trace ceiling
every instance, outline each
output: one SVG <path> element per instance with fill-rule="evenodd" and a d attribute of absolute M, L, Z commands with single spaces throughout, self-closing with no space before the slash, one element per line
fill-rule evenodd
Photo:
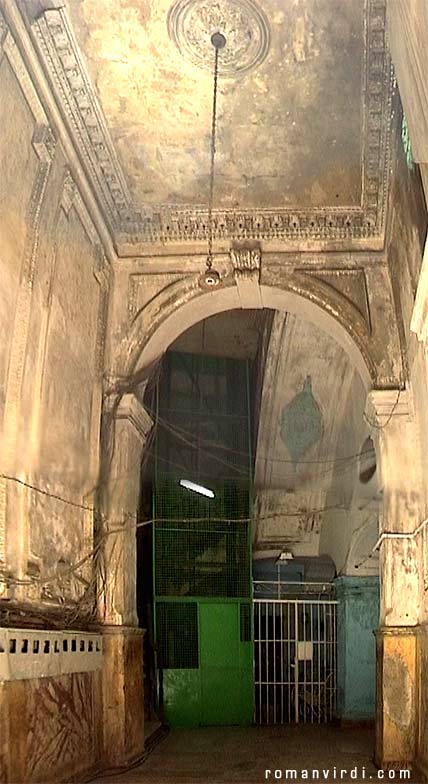
<path fill-rule="evenodd" d="M 220 54 L 216 195 L 217 236 L 286 237 L 300 232 L 307 236 L 367 236 L 381 233 L 384 227 L 385 185 L 388 171 L 390 66 L 385 47 L 385 0 L 256 0 L 123 0 L 68 0 L 67 8 L 76 40 L 108 127 L 130 194 L 133 207 L 141 217 L 140 232 L 163 239 L 204 238 L 208 185 L 212 90 L 210 33 L 222 28 L 228 41 Z"/>
<path fill-rule="evenodd" d="M 266 29 L 265 59 L 242 73 L 230 67 L 226 76 L 221 76 L 218 110 L 218 174 L 215 200 L 219 207 L 257 208 L 290 206 L 315 207 L 343 204 L 356 206 L 361 203 L 362 179 L 361 159 L 363 114 L 361 97 L 364 74 L 364 0 L 259 0 Z M 71 0 L 68 5 L 75 29 L 137 205 L 154 204 L 201 205 L 207 203 L 212 92 L 212 73 L 191 61 L 191 52 L 199 52 L 199 40 L 182 53 L 172 35 L 180 36 L 180 18 L 176 24 L 179 31 L 168 30 L 168 14 L 173 4 L 168 0 Z M 197 2 L 202 11 L 196 9 L 181 34 L 186 43 L 191 33 L 206 41 L 220 19 L 227 30 L 237 25 L 219 59 L 241 55 L 242 39 L 257 29 L 257 11 L 245 1 Z M 206 45 L 201 51 L 201 65 L 212 63 L 212 47 Z"/>

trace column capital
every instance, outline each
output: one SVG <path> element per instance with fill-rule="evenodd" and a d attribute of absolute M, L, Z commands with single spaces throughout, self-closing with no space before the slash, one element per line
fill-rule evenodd
<path fill-rule="evenodd" d="M 365 415 L 370 426 L 381 428 L 386 427 L 391 420 L 403 422 L 409 422 L 412 420 L 413 408 L 413 401 L 411 391 L 409 387 L 405 389 L 375 389 L 370 391 L 367 396 L 365 411 Z"/>
<path fill-rule="evenodd" d="M 127 420 L 134 428 L 142 442 L 144 442 L 153 426 L 153 421 L 137 397 L 131 393 L 127 393 L 122 397 L 117 410 L 116 417 L 117 420 Z"/>

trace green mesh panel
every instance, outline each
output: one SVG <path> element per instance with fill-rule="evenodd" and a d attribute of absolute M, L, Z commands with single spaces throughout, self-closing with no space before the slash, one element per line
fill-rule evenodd
<path fill-rule="evenodd" d="M 192 521 L 184 524 L 175 524 L 173 528 L 164 523 L 156 525 L 155 570 L 155 587 L 157 596 L 239 597 L 250 596 L 250 569 L 248 553 L 248 526 L 233 521 L 220 523 L 212 523 Z"/>
<path fill-rule="evenodd" d="M 166 603 L 158 602 L 156 606 L 156 632 L 158 655 L 158 668 L 163 669 L 197 669 L 199 665 L 198 640 L 198 609 L 196 603 L 173 602 Z"/>
<path fill-rule="evenodd" d="M 156 596 L 250 597 L 251 579 L 249 534 L 251 467 L 250 453 L 247 366 L 244 362 L 170 352 L 165 359 L 158 400 L 158 423 L 156 439 L 156 478 L 154 492 L 154 556 Z M 179 483 L 181 477 L 202 484 L 214 490 L 215 498 L 209 499 L 181 487 Z"/>
<path fill-rule="evenodd" d="M 178 478 L 186 474 L 195 482 L 221 484 L 229 480 L 243 484 L 248 489 L 250 477 L 249 418 L 247 368 L 246 362 L 208 357 L 201 357 L 183 353 L 171 352 L 166 355 L 159 390 L 158 412 L 159 416 L 156 443 L 157 476 L 170 475 Z"/>

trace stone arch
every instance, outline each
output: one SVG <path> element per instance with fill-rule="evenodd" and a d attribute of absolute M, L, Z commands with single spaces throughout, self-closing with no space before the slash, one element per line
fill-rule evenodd
<path fill-rule="evenodd" d="M 130 438 L 116 439 L 115 465 L 109 467 L 112 491 L 105 504 L 106 518 L 118 519 L 125 511 L 128 519 L 135 518 L 141 456 L 144 452 L 146 436 L 153 425 L 141 402 L 141 394 L 152 368 L 178 336 L 192 326 L 205 318 L 231 309 L 264 307 L 305 317 L 339 344 L 346 353 L 360 376 L 367 395 L 367 407 L 368 421 L 374 426 L 374 443 L 379 465 L 387 476 L 386 485 L 394 484 L 388 473 L 389 459 L 382 445 L 391 428 L 382 430 L 385 418 L 403 421 L 402 411 L 407 396 L 398 385 L 385 389 L 382 368 L 383 359 L 371 341 L 370 328 L 364 329 L 356 307 L 337 291 L 328 292 L 328 287 L 315 289 L 302 280 L 304 276 L 291 274 L 274 285 L 256 283 L 257 297 L 242 302 L 240 288 L 233 276 L 225 276 L 221 286 L 211 291 L 201 288 L 199 275 L 190 274 L 167 285 L 138 311 L 112 359 L 111 374 L 112 383 L 105 402 L 106 410 L 111 411 L 111 425 L 114 431 L 123 421 L 135 435 L 135 448 L 129 449 Z M 122 599 L 117 588 L 112 588 L 110 604 L 115 610 L 105 616 L 115 624 L 119 616 L 123 623 L 133 623 L 135 602 L 132 571 L 123 574 Z M 126 485 L 126 499 L 121 498 L 114 481 L 115 473 L 124 474 L 124 467 L 129 466 Z M 133 551 L 134 545 L 130 544 L 129 556 Z M 382 509 L 388 508 L 382 500 Z M 138 387 L 140 394 L 134 394 Z"/>
<path fill-rule="evenodd" d="M 137 624 L 136 609 L 136 547 L 135 526 L 141 459 L 152 423 L 141 402 L 141 396 L 132 394 L 139 382 L 138 374 L 141 370 L 141 381 L 148 376 L 148 370 L 182 332 L 210 315 L 241 307 L 263 307 L 290 312 L 305 317 L 337 341 L 346 352 L 361 378 L 367 394 L 366 412 L 368 423 L 373 427 L 373 437 L 382 484 L 381 529 L 388 531 L 380 561 L 382 578 L 379 641 L 383 638 L 385 626 L 398 626 L 404 617 L 407 624 L 416 624 L 419 610 L 418 595 L 420 576 L 408 575 L 407 563 L 410 554 L 417 563 L 414 542 L 402 538 L 403 520 L 415 528 L 408 502 L 416 492 L 418 485 L 416 473 L 413 469 L 415 425 L 411 415 L 412 407 L 408 391 L 390 373 L 388 362 L 376 347 L 369 325 L 365 327 L 358 315 L 356 306 L 338 291 L 328 292 L 326 286 L 311 287 L 302 280 L 304 276 L 291 273 L 286 280 L 254 286 L 258 297 L 241 300 L 240 286 L 231 276 L 224 279 L 221 287 L 212 291 L 201 289 L 198 275 L 189 275 L 165 287 L 137 312 L 115 355 L 112 370 L 119 382 L 110 392 L 117 401 L 113 426 L 122 428 L 115 439 L 116 447 L 109 473 L 105 510 L 106 520 L 123 520 L 120 549 L 114 550 L 115 536 L 108 538 L 106 546 L 107 579 L 103 589 L 104 623 L 135 629 Z M 378 705 L 381 710 L 387 674 L 383 678 L 384 654 L 379 647 L 378 663 L 379 681 Z M 366 552 L 368 530 L 364 531 L 364 541 L 356 541 L 354 550 Z M 409 486 L 403 498 L 403 476 Z M 400 452 L 400 462 L 394 459 Z"/>
<path fill-rule="evenodd" d="M 150 366 L 161 357 L 171 343 L 181 334 L 202 319 L 231 309 L 243 307 L 239 290 L 232 279 L 226 279 L 221 287 L 211 291 L 203 290 L 199 284 L 199 276 L 188 276 L 165 287 L 136 314 L 127 335 L 122 340 L 115 358 L 115 372 L 122 377 L 132 376 Z M 377 364 L 370 350 L 370 335 L 364 328 L 355 307 L 337 293 L 302 286 L 301 275 L 295 282 L 291 275 L 286 284 L 274 285 L 259 284 L 260 295 L 258 307 L 284 311 L 304 316 L 339 343 L 350 358 L 360 375 L 367 391 L 377 386 L 378 377 Z"/>

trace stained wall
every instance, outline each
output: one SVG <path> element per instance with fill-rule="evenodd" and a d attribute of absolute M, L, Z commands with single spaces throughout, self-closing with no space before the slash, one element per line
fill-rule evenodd
<path fill-rule="evenodd" d="M 4 117 L 0 145 L 2 175 L 0 196 L 1 208 L 1 286 L 0 317 L 2 336 L 0 351 L 0 409 L 2 429 L 0 515 L 0 565 L 9 578 L 0 588 L 4 597 L 66 603 L 82 596 L 84 584 L 71 578 L 57 580 L 60 571 L 64 573 L 92 547 L 94 490 L 97 479 L 105 321 L 110 272 L 98 235 L 80 193 L 58 135 L 50 126 L 47 114 L 10 31 L 5 34 L 0 70 L 0 90 Z M 20 588 L 15 579 L 30 579 L 30 590 Z"/>
<path fill-rule="evenodd" d="M 104 341 L 110 277 L 109 265 L 99 235 L 82 194 L 76 162 L 68 155 L 65 132 L 53 124 L 38 80 L 16 44 L 14 26 L 6 14 L 0 17 L 0 101 L 2 112 L 0 146 L 0 438 L 0 616 L 2 624 L 64 628 L 71 624 L 85 626 L 94 610 L 93 566 L 89 556 L 94 544 L 94 499 L 98 475 Z M 71 776 L 81 776 L 99 766 L 102 756 L 102 672 L 67 673 L 61 676 L 4 681 L 0 684 L 0 781 L 60 781 Z"/>
<path fill-rule="evenodd" d="M 427 213 L 419 170 L 401 144 L 398 142 L 396 167 L 394 174 L 391 219 L 388 241 L 388 258 L 392 277 L 395 283 L 395 299 L 400 321 L 402 346 L 405 357 L 409 384 L 412 394 L 413 415 L 417 424 L 417 437 L 414 444 L 413 472 L 420 470 L 421 479 L 417 492 L 409 493 L 408 486 L 413 477 L 403 475 L 401 492 L 397 502 L 408 509 L 415 519 L 414 528 L 426 518 L 428 494 L 428 457 L 425 440 L 428 424 L 428 382 L 426 344 L 424 338 L 424 320 L 420 315 L 420 303 L 424 297 L 425 277 L 422 265 L 427 227 Z M 428 771 L 428 753 L 427 736 L 428 720 L 425 690 L 427 674 L 427 641 L 425 627 L 428 606 L 426 590 L 428 583 L 426 541 L 426 535 L 421 531 L 416 540 L 416 555 L 408 561 L 407 568 L 418 582 L 417 595 L 418 627 L 415 639 L 415 653 L 411 660 L 408 677 L 415 683 L 414 702 L 411 708 L 412 717 L 415 721 L 414 756 L 421 771 L 426 775 Z M 392 693 L 386 707 L 387 713 L 394 719 L 394 707 L 399 695 Z M 397 648 L 396 659 L 400 660 L 400 654 Z"/>

